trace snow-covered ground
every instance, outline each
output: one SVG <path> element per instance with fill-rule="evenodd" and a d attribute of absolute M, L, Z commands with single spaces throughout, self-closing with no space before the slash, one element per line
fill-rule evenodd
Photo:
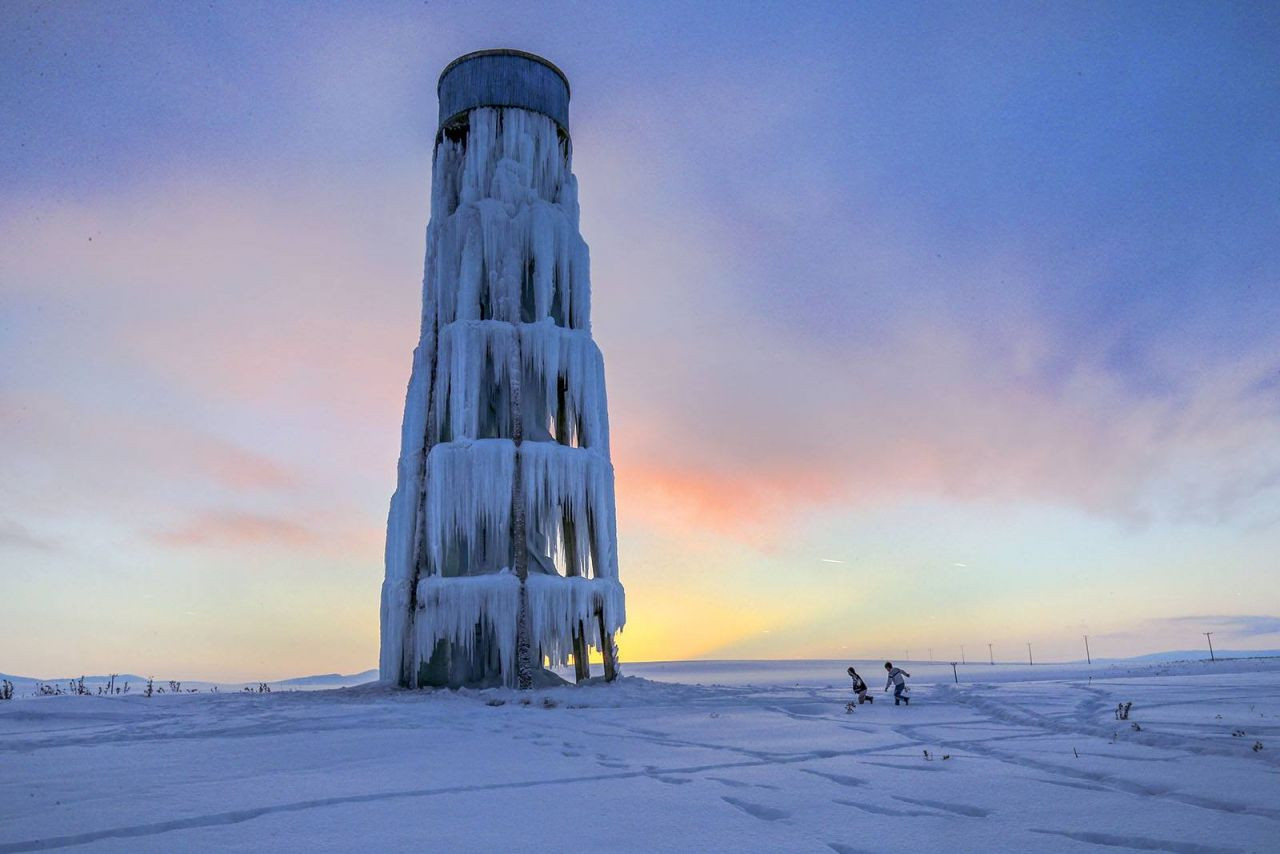
<path fill-rule="evenodd" d="M 865 666 L 877 703 L 846 714 L 843 667 L 814 662 L 633 664 L 622 683 L 533 692 L 404 692 L 374 686 L 307 692 L 21 697 L 0 706 L 0 853 L 82 845 L 95 850 L 304 850 L 987 851 L 1082 851 L 1105 848 L 1191 852 L 1280 851 L 1280 659 L 1242 661 L 1046 667 L 968 665 L 953 684 L 950 667 L 907 665 L 916 677 L 912 706 L 895 708 L 878 670 Z M 1129 721 L 1114 719 L 1118 702 L 1133 702 Z"/>

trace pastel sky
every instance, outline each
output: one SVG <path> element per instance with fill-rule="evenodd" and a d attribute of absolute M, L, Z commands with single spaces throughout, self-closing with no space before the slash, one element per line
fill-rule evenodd
<path fill-rule="evenodd" d="M 0 8 L 0 671 L 49 676 L 118 671 L 191 678 L 270 678 L 375 666 L 383 533 L 419 307 L 438 71 L 468 50 L 509 45 L 545 55 L 567 72 L 584 235 L 593 248 L 594 333 L 606 356 L 629 624 L 620 641 L 625 659 L 956 656 L 960 643 L 1007 658 L 1080 658 L 1083 633 L 1099 656 L 1196 647 L 1210 629 L 1224 648 L 1280 648 L 1280 6 L 1268 3 L 574 4 L 11 3 Z"/>

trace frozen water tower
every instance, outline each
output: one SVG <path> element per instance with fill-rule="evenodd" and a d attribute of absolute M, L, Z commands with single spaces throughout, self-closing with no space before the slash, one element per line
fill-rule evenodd
<path fill-rule="evenodd" d="M 420 334 L 407 391 L 397 483 L 388 518 L 385 579 L 382 590 L 380 678 L 409 687 L 502 684 L 526 688 L 555 678 L 545 666 L 574 664 L 577 681 L 589 678 L 589 647 L 601 652 L 606 680 L 617 676 L 615 636 L 625 622 L 624 593 L 618 578 L 614 493 L 602 355 L 590 335 L 589 251 L 581 236 L 568 121 L 569 85 L 562 71 L 541 57 L 514 50 L 489 50 L 465 55 L 446 66 L 438 82 L 439 124 L 435 142 Z"/>

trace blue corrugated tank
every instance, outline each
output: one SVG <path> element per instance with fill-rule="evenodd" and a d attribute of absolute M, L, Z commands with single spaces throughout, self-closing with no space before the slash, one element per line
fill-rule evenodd
<path fill-rule="evenodd" d="M 440 127 L 444 127 L 457 116 L 477 107 L 518 107 L 545 114 L 554 120 L 567 135 L 568 129 L 569 84 L 564 74 L 547 60 L 532 54 L 510 49 L 475 51 L 449 63 L 441 74 L 438 85 Z"/>

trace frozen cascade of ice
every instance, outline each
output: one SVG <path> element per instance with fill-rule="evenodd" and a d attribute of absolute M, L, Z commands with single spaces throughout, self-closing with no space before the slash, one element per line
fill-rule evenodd
<path fill-rule="evenodd" d="M 382 603 L 381 678 L 403 684 L 459 684 L 484 674 L 514 684 L 520 580 L 512 571 L 517 547 L 527 551 L 530 642 L 550 663 L 565 664 L 578 642 L 604 651 L 625 622 L 625 601 L 618 575 L 615 510 L 603 360 L 590 334 L 589 253 L 578 231 L 577 186 L 572 174 L 568 139 L 549 117 L 523 109 L 479 107 L 440 131 L 433 166 L 432 218 L 428 228 L 421 335 L 407 392 L 397 486 L 390 506 Z M 525 514 L 525 543 L 512 542 L 513 508 L 518 499 Z"/>
<path fill-rule="evenodd" d="M 446 572 L 446 546 L 451 543 L 459 548 L 463 562 L 473 570 L 485 570 L 486 558 L 498 561 L 489 571 L 493 571 L 509 563 L 511 499 L 516 447 L 510 439 L 488 439 L 440 444 L 432 448 L 427 460 L 425 522 L 428 565 L 436 575 L 471 574 L 464 572 Z"/>
<path fill-rule="evenodd" d="M 548 318 L 536 323 L 515 324 L 492 320 L 453 321 L 439 332 L 439 354 L 434 395 L 439 402 L 432 427 L 435 441 L 482 437 L 487 433 L 511 435 L 510 408 L 506 393 L 513 364 L 520 364 L 523 387 L 538 390 L 542 397 L 527 408 L 525 432 L 537 426 L 530 418 L 555 419 L 562 403 L 578 444 L 608 454 L 608 427 L 603 362 L 599 349 L 586 331 L 565 329 Z M 562 382 L 566 393 L 561 400 L 558 390 Z"/>
<path fill-rule="evenodd" d="M 615 510 L 613 500 L 613 472 L 609 461 L 598 454 L 553 443 L 529 442 L 521 446 L 520 460 L 526 514 L 541 535 L 553 544 L 561 541 L 563 518 L 572 521 L 575 534 L 573 547 L 578 559 L 577 572 L 571 566 L 569 574 L 587 576 L 585 557 L 590 555 L 594 577 L 612 578 L 617 576 L 617 565 L 614 547 Z"/>
<path fill-rule="evenodd" d="M 427 660 L 440 640 L 447 640 L 469 651 L 474 649 L 472 641 L 477 625 L 483 632 L 492 635 L 503 673 L 514 671 L 516 617 L 518 609 L 519 579 L 507 568 L 495 574 L 454 578 L 426 577 L 419 581 L 417 593 L 418 608 L 415 644 L 418 655 Z M 582 630 L 589 646 L 603 650 L 598 613 L 602 613 L 606 635 L 621 629 L 625 607 L 625 594 L 617 579 L 565 578 L 531 574 L 527 580 L 533 644 L 554 667 L 567 664 L 573 651 L 571 639 L 574 633 Z"/>
<path fill-rule="evenodd" d="M 570 576 L 617 577 L 612 467 L 607 458 L 588 449 L 570 447 L 553 442 L 523 442 L 519 449 L 509 439 L 458 440 L 434 446 L 427 459 L 425 522 L 427 567 L 430 575 L 470 575 L 494 571 L 507 564 L 511 546 L 509 536 L 514 466 L 518 457 L 522 473 L 522 496 L 533 541 L 549 543 L 550 559 L 560 559 L 566 519 L 575 533 L 569 545 L 579 560 L 567 569 Z M 466 554 L 467 572 L 450 572 L 449 549 Z"/>
<path fill-rule="evenodd" d="M 573 632 L 580 628 L 585 631 L 586 644 L 602 651 L 609 636 L 621 629 L 625 620 L 625 593 L 617 578 L 588 579 L 579 577 L 563 578 L 530 574 L 528 584 L 533 641 L 553 665 L 564 666 L 572 652 L 571 639 Z M 606 638 L 600 638 L 599 624 L 592 616 L 598 612 L 602 614 Z"/>
<path fill-rule="evenodd" d="M 553 123 L 545 117 L 522 110 L 483 108 L 471 111 L 466 141 L 445 138 L 438 147 L 433 174 L 451 176 L 462 166 L 458 183 L 447 177 L 433 191 L 433 220 L 428 233 L 440 262 L 427 271 L 427 288 L 436 292 L 440 325 L 486 317 L 511 322 L 551 317 L 573 329 L 590 329 L 589 250 L 579 234 L 576 182 L 568 170 L 567 153 Z M 524 145 L 512 142 L 517 137 L 526 138 Z"/>

